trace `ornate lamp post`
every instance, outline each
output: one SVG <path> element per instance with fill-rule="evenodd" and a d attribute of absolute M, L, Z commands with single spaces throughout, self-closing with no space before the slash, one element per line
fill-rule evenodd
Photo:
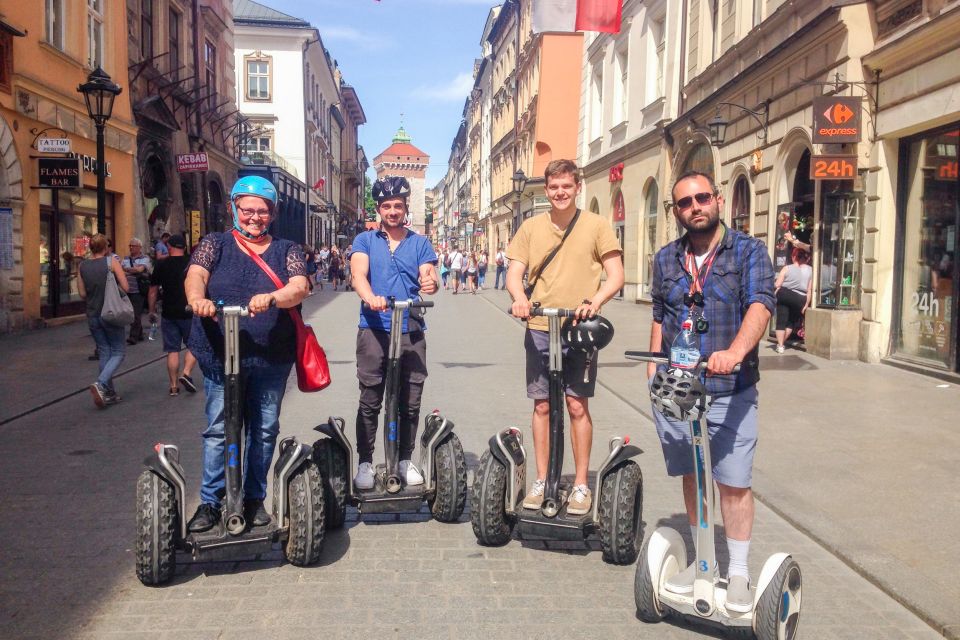
<path fill-rule="evenodd" d="M 521 202 L 522 195 L 528 179 L 522 169 L 518 169 L 512 176 L 512 182 L 513 190 L 516 195 L 516 209 L 514 217 L 515 221 L 513 226 L 514 230 L 518 229 L 522 221 Z"/>
<path fill-rule="evenodd" d="M 83 93 L 89 117 L 94 121 L 97 133 L 97 231 L 106 235 L 105 188 L 106 166 L 105 158 L 104 137 L 105 122 L 111 117 L 115 98 L 122 92 L 122 88 L 111 80 L 110 76 L 99 67 L 87 77 L 87 82 L 78 86 L 78 92 Z"/>
<path fill-rule="evenodd" d="M 717 105 L 716 115 L 707 123 L 710 133 L 711 144 L 714 146 L 720 146 L 724 144 L 729 121 L 721 115 L 720 106 L 728 106 L 736 108 L 749 115 L 757 122 L 761 129 L 757 134 L 762 143 L 766 145 L 769 119 L 769 108 L 770 100 L 766 100 L 758 106 L 755 111 L 734 103 L 722 102 Z"/>

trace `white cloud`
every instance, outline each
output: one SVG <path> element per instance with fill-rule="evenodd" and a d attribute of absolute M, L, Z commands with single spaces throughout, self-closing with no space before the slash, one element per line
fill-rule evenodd
<path fill-rule="evenodd" d="M 421 98 L 430 98 L 443 101 L 459 101 L 464 100 L 473 87 L 474 79 L 470 73 L 460 73 L 450 81 L 443 84 L 428 86 L 422 86 L 415 90 L 414 96 Z"/>
<path fill-rule="evenodd" d="M 385 39 L 381 34 L 373 35 L 369 32 L 365 32 L 355 28 L 346 26 L 328 25 L 319 28 L 323 41 L 336 41 L 343 42 L 369 50 L 376 50 L 385 48 L 392 44 L 391 40 Z"/>

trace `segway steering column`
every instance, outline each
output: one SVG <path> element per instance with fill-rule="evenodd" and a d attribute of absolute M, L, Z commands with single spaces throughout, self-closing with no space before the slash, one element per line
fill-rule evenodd
<path fill-rule="evenodd" d="M 240 374 L 239 333 L 239 317 L 250 315 L 246 306 L 226 306 L 221 308 L 224 339 L 224 371 L 225 375 L 224 400 L 225 445 L 224 454 L 225 484 L 225 510 L 224 519 L 227 531 L 233 535 L 238 535 L 245 530 L 246 525 L 243 513 L 241 432 L 243 427 L 243 411 Z"/>

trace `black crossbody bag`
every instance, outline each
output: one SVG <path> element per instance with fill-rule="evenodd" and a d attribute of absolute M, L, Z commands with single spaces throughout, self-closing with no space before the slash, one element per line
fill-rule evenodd
<path fill-rule="evenodd" d="M 560 242 L 547 256 L 537 269 L 535 269 L 532 278 L 528 279 L 528 284 L 524 290 L 525 297 L 530 300 L 535 287 L 541 276 L 562 247 L 565 241 L 572 231 L 580 215 L 581 210 L 577 209 L 575 214 L 562 237 Z"/>

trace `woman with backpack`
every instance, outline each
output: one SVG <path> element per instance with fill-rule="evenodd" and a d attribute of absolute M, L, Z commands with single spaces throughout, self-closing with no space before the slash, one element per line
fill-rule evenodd
<path fill-rule="evenodd" d="M 449 253 L 444 249 L 440 254 L 440 274 L 442 281 L 444 290 L 448 290 L 448 278 L 450 270 L 450 258 Z"/>
<path fill-rule="evenodd" d="M 484 250 L 479 253 L 477 266 L 478 268 L 477 279 L 478 277 L 477 288 L 482 291 L 485 280 L 489 260 L 488 257 L 488 252 Z"/>

